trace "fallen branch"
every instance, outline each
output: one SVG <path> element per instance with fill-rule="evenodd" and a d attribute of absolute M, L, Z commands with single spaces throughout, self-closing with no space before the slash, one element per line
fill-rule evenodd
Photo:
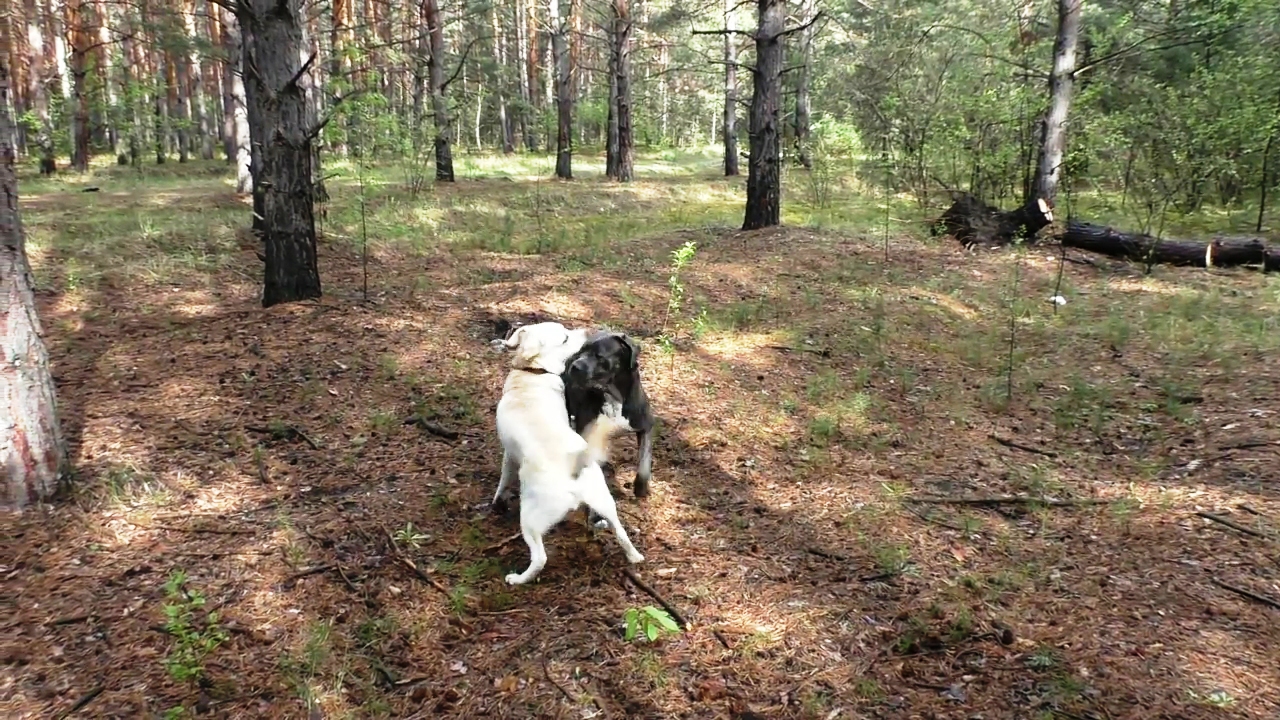
<path fill-rule="evenodd" d="M 389 531 L 384 527 L 382 527 L 383 532 L 386 537 L 389 544 L 390 551 L 403 564 L 414 573 L 417 578 L 435 588 L 447 597 L 452 599 L 452 595 L 446 587 L 433 578 L 419 567 L 409 558 L 403 555 L 398 547 Z"/>
<path fill-rule="evenodd" d="M 90 703 L 104 691 L 105 687 L 100 685 L 93 688 L 80 697 L 70 708 L 56 716 L 57 720 L 62 720 L 82 709 Z"/>
<path fill-rule="evenodd" d="M 1216 449 L 1220 452 L 1234 450 L 1244 450 L 1262 448 L 1267 447 L 1280 446 L 1280 441 L 1248 441 L 1239 443 L 1221 446 Z"/>
<path fill-rule="evenodd" d="M 484 549 L 483 552 L 486 553 L 499 549 L 512 542 L 521 539 L 523 533 L 517 533 L 507 538 L 492 544 Z"/>
<path fill-rule="evenodd" d="M 1222 517 L 1206 512 L 1201 511 L 1194 513 L 1198 516 L 1220 524 L 1251 536 L 1261 538 L 1266 538 L 1265 534 L 1244 526 Z"/>
<path fill-rule="evenodd" d="M 764 347 L 772 349 L 789 352 L 806 352 L 818 355 L 821 357 L 830 357 L 831 353 L 829 349 L 821 348 L 815 348 L 795 347 L 784 345 L 768 345 Z"/>
<path fill-rule="evenodd" d="M 989 434 L 990 438 L 1003 446 L 1049 457 L 1054 458 L 1059 455 L 1055 452 L 1041 449 L 1019 443 L 1015 441 L 1006 439 L 995 434 Z"/>
<path fill-rule="evenodd" d="M 819 557 L 839 562 L 849 562 L 848 558 L 842 555 L 811 547 L 805 549 L 809 553 Z"/>
<path fill-rule="evenodd" d="M 273 428 L 257 426 L 245 426 L 245 430 L 260 434 L 265 434 L 279 437 L 283 434 L 283 439 L 288 439 L 299 438 L 303 440 L 315 450 L 320 450 L 321 446 L 298 427 L 291 425 L 273 429 Z"/>
<path fill-rule="evenodd" d="M 331 564 L 324 564 L 301 569 L 286 578 L 285 583 L 292 582 L 307 576 L 323 573 L 333 569 L 335 567 Z"/>
<path fill-rule="evenodd" d="M 449 429 L 426 420 L 419 415 L 415 414 L 403 420 L 403 424 L 408 425 L 416 425 L 421 429 L 431 434 L 450 440 L 455 440 L 460 436 L 460 432 Z"/>
<path fill-rule="evenodd" d="M 552 678 L 545 658 L 542 659 L 542 667 L 544 676 L 569 702 L 576 705 L 580 702 L 565 688 Z"/>
<path fill-rule="evenodd" d="M 655 590 L 638 577 L 634 569 L 629 566 L 624 566 L 622 570 L 623 574 L 639 589 L 651 597 L 661 605 L 671 616 L 675 620 L 682 630 L 687 630 L 690 625 L 678 610 Z"/>
<path fill-rule="evenodd" d="M 1228 267 L 1254 264 L 1262 266 L 1264 272 L 1280 270 L 1280 252 L 1268 247 L 1262 238 L 1217 236 L 1208 241 L 1178 240 L 1158 238 L 1140 233 L 1125 233 L 1106 226 L 1070 221 L 1059 239 L 1064 246 L 1150 265 L 1159 264 L 1196 267 Z"/>
<path fill-rule="evenodd" d="M 1214 578 L 1210 578 L 1210 582 L 1221 588 L 1237 594 L 1248 599 L 1275 609 L 1280 610 L 1280 602 L 1265 596 L 1254 593 L 1246 589 L 1237 587 L 1226 583 Z"/>
<path fill-rule="evenodd" d="M 142 524 L 132 521 L 125 521 L 138 527 L 150 529 L 201 534 L 244 535 L 250 535 L 257 534 L 256 530 L 239 529 L 229 528 L 195 528 L 164 525 L 148 525 Z"/>
<path fill-rule="evenodd" d="M 1111 504 L 1113 500 L 1099 499 L 1078 499 L 1056 500 L 1042 498 L 1015 496 L 980 496 L 976 497 L 915 497 L 905 498 L 910 502 L 936 504 L 987 505 L 1018 504 L 1036 504 L 1059 507 Z"/>
<path fill-rule="evenodd" d="M 89 619 L 92 617 L 89 613 L 75 615 L 56 618 L 48 622 L 48 625 L 52 626 L 56 626 L 79 623 Z"/>
<path fill-rule="evenodd" d="M 907 511 L 914 516 L 926 522 L 934 524 L 953 530 L 963 532 L 967 531 L 964 527 L 939 519 L 907 507 Z"/>

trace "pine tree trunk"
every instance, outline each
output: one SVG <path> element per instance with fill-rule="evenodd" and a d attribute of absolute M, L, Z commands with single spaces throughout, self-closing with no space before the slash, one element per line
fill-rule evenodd
<path fill-rule="evenodd" d="M 19 213 L 17 180 L 14 168 L 16 148 L 11 144 L 15 129 L 9 114 L 9 71 L 7 57 L 0 57 L 0 301 L 4 305 L 0 319 L 0 464 L 6 471 L 5 506 L 17 509 L 52 498 L 63 485 L 68 467 L 68 456 L 58 417 L 54 383 L 35 305 L 30 268 L 25 252 L 24 233 Z"/>
<path fill-rule="evenodd" d="M 610 86 L 616 86 L 615 107 L 617 130 L 617 179 L 622 182 L 630 182 L 634 176 L 634 145 L 632 128 L 631 107 L 630 45 L 632 26 L 627 0 L 613 0 L 614 24 L 614 61 L 612 68 L 614 76 Z"/>
<path fill-rule="evenodd" d="M 198 149 L 202 160 L 212 160 L 214 153 L 212 127 L 206 102 L 204 71 L 197 43 L 199 37 L 194 1 L 183 12 L 188 38 L 188 53 L 186 58 L 188 98 L 194 130 L 198 135 Z M 215 6 L 210 5 L 210 13 L 214 10 Z"/>
<path fill-rule="evenodd" d="M 530 152 L 536 152 L 538 148 L 537 137 L 532 119 L 535 111 L 535 95 L 537 63 L 536 38 L 532 31 L 534 27 L 532 0 L 516 0 L 514 7 L 515 12 L 514 25 L 516 30 L 518 66 L 517 70 L 521 103 L 519 115 L 520 132 L 526 148 Z"/>
<path fill-rule="evenodd" d="M 434 144 L 436 167 L 436 181 L 441 182 L 455 182 L 449 135 L 452 128 L 452 122 L 448 105 L 445 96 L 445 79 L 443 66 L 445 54 L 442 22 L 437 0 L 423 0 L 424 19 L 427 26 L 429 46 L 428 75 L 435 133 Z"/>
<path fill-rule="evenodd" d="M 251 107 L 250 122 L 259 121 L 261 130 L 254 142 L 262 141 L 261 175 L 254 181 L 262 194 L 265 260 L 263 306 L 321 297 L 313 200 L 311 109 L 308 104 L 310 80 L 301 59 L 303 33 L 302 0 L 251 0 L 243 4 L 240 16 L 245 55 L 245 75 Z"/>
<path fill-rule="evenodd" d="M 549 0 L 549 12 L 552 25 L 552 59 L 554 64 L 555 100 L 557 111 L 557 128 L 556 139 L 557 155 L 555 173 L 556 178 L 568 180 L 572 179 L 572 79 L 569 53 L 568 34 L 568 19 L 561 14 L 561 0 Z"/>
<path fill-rule="evenodd" d="M 1049 83 L 1050 107 L 1042 125 L 1042 139 L 1031 196 L 1024 199 L 1025 204 L 1029 204 L 1042 199 L 1052 206 L 1058 189 L 1065 151 L 1066 129 L 1073 89 L 1082 0 L 1058 0 L 1058 26 L 1054 49 L 1053 69 Z"/>
<path fill-rule="evenodd" d="M 785 14 L 783 0 L 758 0 L 758 28 L 756 34 L 756 64 L 752 71 L 754 87 L 750 112 L 750 148 L 746 206 L 743 230 L 749 230 L 780 225 L 780 121 L 779 117 L 783 55 L 782 34 L 784 30 Z"/>
<path fill-rule="evenodd" d="M 733 45 L 731 19 L 732 10 L 734 6 L 732 0 L 724 0 L 724 19 L 726 33 L 723 38 L 723 58 L 725 66 L 723 121 L 724 151 L 724 173 L 726 177 L 740 175 L 737 130 L 737 96 L 738 90 L 736 56 Z"/>
<path fill-rule="evenodd" d="M 223 9 L 222 37 L 227 60 L 225 64 L 224 130 L 226 137 L 228 158 L 234 163 L 236 170 L 236 192 L 240 194 L 255 192 L 255 214 L 261 214 L 259 198 L 261 194 L 254 191 L 252 153 L 248 103 L 246 97 L 246 86 L 242 73 L 244 58 L 239 19 L 233 14 Z M 253 227 L 260 229 L 261 222 L 255 219 Z"/>
<path fill-rule="evenodd" d="M 796 78 L 796 104 L 794 118 L 794 137 L 798 160 L 805 169 L 812 170 L 813 164 L 809 139 L 811 119 L 810 85 L 813 57 L 813 41 L 815 29 L 813 20 L 816 13 L 816 0 L 803 0 L 800 19 L 805 28 L 801 31 L 801 59 Z"/>
<path fill-rule="evenodd" d="M 46 60 L 48 54 L 42 16 L 42 8 L 36 4 L 36 0 L 25 0 L 24 5 L 25 14 L 28 26 L 27 30 L 29 55 L 28 61 L 29 95 L 33 100 L 33 105 L 40 122 L 36 142 L 40 149 L 40 170 L 42 175 L 51 175 L 57 172 L 54 137 L 47 83 L 51 76 Z"/>
<path fill-rule="evenodd" d="M 351 42 L 354 22 L 354 0 L 333 0 L 331 8 L 332 17 L 331 28 L 330 86 L 334 88 L 332 99 L 335 105 L 340 94 L 336 88 L 351 89 L 351 61 L 348 55 L 348 47 Z M 347 157 L 349 150 L 345 137 L 335 141 L 334 152 L 341 157 Z"/>
<path fill-rule="evenodd" d="M 608 63 L 609 91 L 607 109 L 606 132 L 606 178 L 615 180 L 619 178 L 620 170 L 620 160 L 619 131 L 617 111 L 618 94 L 617 61 L 617 25 L 615 21 L 610 28 L 609 33 L 610 54 Z"/>
<path fill-rule="evenodd" d="M 493 6 L 492 25 L 494 40 L 493 45 L 495 65 L 493 76 L 495 91 L 502 150 L 504 154 L 512 154 L 515 150 L 514 128 L 508 107 L 509 84 L 505 70 L 509 53 L 508 39 L 502 28 L 497 3 Z"/>
<path fill-rule="evenodd" d="M 89 100 L 86 85 L 88 71 L 87 56 L 92 43 L 86 26 L 90 19 L 86 15 L 83 0 L 67 0 L 64 6 L 68 34 L 70 41 L 70 67 L 72 94 L 72 168 L 78 172 L 87 172 L 91 156 L 91 129 Z"/>

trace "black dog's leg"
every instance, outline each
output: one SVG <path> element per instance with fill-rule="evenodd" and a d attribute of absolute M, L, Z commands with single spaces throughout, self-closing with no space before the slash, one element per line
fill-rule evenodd
<path fill-rule="evenodd" d="M 649 495 L 649 482 L 651 478 L 652 460 L 653 430 L 637 431 L 637 438 L 639 447 L 637 470 L 634 483 L 634 494 L 638 499 Z"/>

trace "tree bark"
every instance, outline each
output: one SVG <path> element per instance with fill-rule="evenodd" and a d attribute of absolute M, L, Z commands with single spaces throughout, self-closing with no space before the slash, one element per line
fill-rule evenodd
<path fill-rule="evenodd" d="M 1065 151 L 1066 129 L 1071 102 L 1076 64 L 1082 0 L 1058 0 L 1058 26 L 1054 49 L 1053 69 L 1049 81 L 1050 107 L 1042 123 L 1042 139 L 1031 195 L 1023 200 L 1028 206 L 1038 200 L 1044 200 L 1052 207 L 1056 199 Z"/>
<path fill-rule="evenodd" d="M 756 47 L 756 63 L 752 70 L 754 88 L 750 112 L 750 148 L 746 206 L 743 231 L 780 225 L 780 122 L 779 115 L 783 58 L 784 4 L 782 0 L 758 0 L 758 26 L 755 37 Z"/>
<path fill-rule="evenodd" d="M 312 168 L 312 112 L 308 104 L 309 74 L 301 59 L 304 21 L 300 9 L 303 0 L 251 0 L 241 4 L 240 18 L 245 54 L 245 75 L 250 104 L 260 122 L 261 134 L 254 142 L 261 142 L 262 165 L 254 183 L 262 195 L 265 257 L 263 307 L 322 296 L 317 257 Z"/>
<path fill-rule="evenodd" d="M 196 19 L 196 10 L 194 2 L 190 2 L 183 13 L 188 43 L 186 61 L 188 90 L 186 94 L 190 105 L 194 130 L 198 135 L 199 141 L 198 146 L 201 159 L 212 160 L 214 154 L 213 139 L 214 135 L 207 108 L 202 60 L 198 47 L 199 35 Z"/>
<path fill-rule="evenodd" d="M 72 150 L 71 167 L 78 172 L 88 172 L 91 155 L 91 128 L 89 99 L 86 85 L 89 49 L 92 44 L 92 35 L 89 31 L 90 18 L 83 0 L 67 0 L 64 6 L 65 25 L 70 43 L 70 58 L 69 71 L 71 75 L 72 101 Z"/>
<path fill-rule="evenodd" d="M 46 42 L 42 19 L 42 7 L 37 5 L 36 0 L 24 0 L 24 9 L 27 22 L 27 38 L 29 53 L 28 64 L 29 92 L 40 124 L 36 139 L 36 143 L 40 149 L 40 170 L 42 175 L 51 175 L 57 172 L 54 138 L 48 91 L 48 82 L 51 76 L 46 62 L 47 54 Z"/>
<path fill-rule="evenodd" d="M 732 21 L 733 0 L 724 0 L 724 13 L 725 33 L 723 39 L 723 59 L 725 66 L 723 122 L 724 158 L 724 173 L 727 178 L 740 175 L 737 130 L 737 113 L 738 91 L 736 55 L 733 44 Z"/>
<path fill-rule="evenodd" d="M 555 173 L 556 178 L 568 180 L 572 179 L 572 112 L 573 108 L 571 67 L 569 59 L 568 19 L 562 14 L 560 0 L 549 0 L 549 12 L 552 31 L 552 56 L 555 72 L 555 99 L 557 110 L 557 130 L 556 137 L 557 155 Z"/>
<path fill-rule="evenodd" d="M 627 0 L 612 0 L 611 53 L 609 67 L 611 76 L 610 80 L 609 135 L 607 143 L 606 173 L 608 177 L 624 182 L 630 182 L 634 176 L 634 146 L 631 117 L 630 40 L 633 25 L 630 16 Z"/>
<path fill-rule="evenodd" d="M 805 24 L 801 34 L 801 61 L 797 72 L 795 110 L 793 126 L 796 151 L 798 160 L 805 169 L 812 170 L 813 165 L 812 154 L 809 142 L 811 119 L 810 84 L 812 72 L 813 52 L 813 43 L 815 28 L 816 0 L 802 0 L 800 21 Z"/>
<path fill-rule="evenodd" d="M 1070 222 L 1060 239 L 1064 246 L 1151 265 L 1160 264 L 1196 267 L 1228 267 L 1246 265 L 1260 265 L 1265 272 L 1280 271 L 1280 248 L 1269 248 L 1263 238 L 1247 237 L 1217 236 L 1208 241 L 1162 239 L 1139 233 L 1124 233 L 1105 226 L 1079 222 Z"/>
<path fill-rule="evenodd" d="M 226 58 L 225 68 L 224 131 L 227 136 L 227 157 L 234 163 L 236 171 L 236 191 L 239 195 L 254 192 L 255 200 L 261 195 L 254 190 L 250 123 L 245 81 L 242 73 L 244 58 L 239 20 L 234 14 L 224 10 L 222 33 Z M 261 207 L 255 201 L 255 213 L 261 213 Z M 260 222 L 254 221 L 254 227 L 260 226 Z"/>
<path fill-rule="evenodd" d="M 502 149 L 504 154 L 512 154 L 515 150 L 514 128 L 508 106 L 509 87 L 506 70 L 509 54 L 508 38 L 503 32 L 498 5 L 494 4 L 492 11 L 493 46 L 495 65 L 493 76 Z"/>
<path fill-rule="evenodd" d="M 62 486 L 68 467 L 68 455 L 57 413 L 55 388 L 39 319 L 36 310 L 30 268 L 25 251 L 24 233 L 19 212 L 17 180 L 14 168 L 16 148 L 11 144 L 15 128 L 9 114 L 9 70 L 7 57 L 0 57 L 0 297 L 3 303 L 0 320 L 0 463 L 6 471 L 6 505 L 15 509 L 52 498 Z"/>
<path fill-rule="evenodd" d="M 452 120 L 445 94 L 446 89 L 444 71 L 445 50 L 441 17 L 437 0 L 423 0 L 423 20 L 427 27 L 429 43 L 428 76 L 435 132 L 434 143 L 436 166 L 436 181 L 441 182 L 455 182 L 452 160 L 452 153 L 449 138 Z"/>

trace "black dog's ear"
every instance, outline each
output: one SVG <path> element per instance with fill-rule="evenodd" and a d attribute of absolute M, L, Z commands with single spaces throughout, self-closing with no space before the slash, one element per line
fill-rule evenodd
<path fill-rule="evenodd" d="M 627 335 L 621 333 L 614 336 L 628 348 L 630 356 L 630 369 L 635 370 L 638 366 L 638 358 L 641 350 L 639 344 Z"/>

